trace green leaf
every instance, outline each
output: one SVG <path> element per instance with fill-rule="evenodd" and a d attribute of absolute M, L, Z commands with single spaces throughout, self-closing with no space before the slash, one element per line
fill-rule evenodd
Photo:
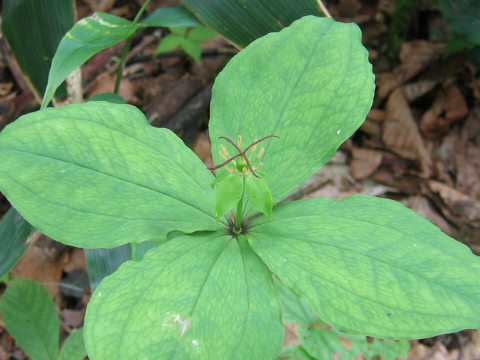
<path fill-rule="evenodd" d="M 477 1 L 463 0 L 439 0 L 439 4 L 445 17 L 451 28 L 450 40 L 448 46 L 448 53 L 458 52 L 464 49 L 470 49 L 480 45 L 480 5 Z"/>
<path fill-rule="evenodd" d="M 245 178 L 245 190 L 253 204 L 256 207 L 263 213 L 269 217 L 271 217 L 273 204 L 272 200 L 272 196 L 269 188 L 266 182 L 263 177 L 258 178 L 253 176 L 249 176 Z"/>
<path fill-rule="evenodd" d="M 2 218 L 0 222 L 0 278 L 3 278 L 19 260 L 27 248 L 26 239 L 36 230 L 12 207 Z"/>
<path fill-rule="evenodd" d="M 267 149 L 263 158 L 265 178 L 271 190 L 274 204 L 284 198 L 304 182 L 317 170 L 330 159 L 338 148 L 363 122 L 372 102 L 374 86 L 374 79 L 366 50 L 361 43 L 361 34 L 357 25 L 340 23 L 326 18 L 318 18 L 309 16 L 300 20 L 278 33 L 272 33 L 254 42 L 232 59 L 217 78 L 213 88 L 210 127 L 210 137 L 215 165 L 222 161 L 218 154 L 220 149 L 219 136 L 225 136 L 234 140 L 240 134 L 245 145 L 268 135 L 278 135 L 280 139 L 266 141 L 261 145 Z M 230 153 L 236 153 L 231 146 Z"/>
<path fill-rule="evenodd" d="M 219 174 L 218 174 L 212 182 L 211 185 L 212 188 L 216 187 L 214 186 L 216 185 L 222 181 L 228 176 L 231 174 L 231 173 L 226 170 L 224 170 Z"/>
<path fill-rule="evenodd" d="M 30 81 L 38 94 L 43 95 L 47 84 L 47 80 L 51 62 L 62 36 L 74 25 L 74 0 L 52 0 L 46 1 L 24 0 L 3 0 L 2 29 L 8 41 L 22 71 Z"/>
<path fill-rule="evenodd" d="M 0 135 L 0 189 L 16 208 L 30 223 L 49 236 L 64 243 L 85 248 L 113 247 L 130 242 L 153 241 L 163 240 L 169 232 L 174 230 L 186 232 L 218 229 L 214 215 L 214 193 L 210 187 L 213 177 L 201 161 L 178 137 L 168 130 L 151 127 L 139 109 L 129 105 L 119 105 L 102 102 L 89 102 L 56 109 L 51 108 L 26 115 L 5 128 Z"/>
<path fill-rule="evenodd" d="M 201 64 L 201 57 L 202 49 L 201 44 L 197 41 L 193 41 L 187 38 L 183 40 L 181 46 L 185 53 L 190 56 L 195 60 L 197 64 Z"/>
<path fill-rule="evenodd" d="M 292 291 L 305 300 L 321 319 L 344 332 L 367 335 L 381 338 L 408 339 L 424 338 L 465 329 L 480 327 L 480 258 L 472 254 L 468 247 L 450 238 L 429 222 L 411 210 L 394 201 L 357 195 L 339 202 L 324 198 L 316 198 L 282 204 L 274 208 L 272 220 L 267 222 L 264 216 L 255 220 L 248 236 L 250 245 L 268 266 Z"/>
<path fill-rule="evenodd" d="M 107 249 L 85 249 L 85 256 L 91 290 L 94 291 L 105 277 L 115 272 L 121 264 L 131 259 L 131 253 L 130 244 L 126 244 L 118 247 Z"/>
<path fill-rule="evenodd" d="M 182 0 L 182 3 L 190 9 L 195 16 L 199 18 L 202 22 L 218 32 L 239 46 L 244 47 L 254 40 L 265 35 L 270 32 L 277 31 L 286 26 L 288 26 L 294 21 L 306 15 L 322 15 L 318 7 L 316 0 L 297 0 L 293 2 L 290 0 L 231 0 L 227 1 L 221 0 Z"/>
<path fill-rule="evenodd" d="M 114 93 L 102 93 L 94 96 L 88 99 L 87 101 L 104 101 L 117 104 L 126 104 L 125 100 L 119 95 Z"/>
<path fill-rule="evenodd" d="M 235 207 L 242 197 L 243 193 L 243 176 L 238 176 L 238 174 L 229 174 L 219 183 L 215 203 L 215 214 L 218 221 L 222 216 Z"/>
<path fill-rule="evenodd" d="M 328 329 L 323 326 L 318 327 L 316 326 L 300 326 L 298 334 L 302 349 L 315 359 L 327 359 L 331 358 L 332 354 L 336 354 L 338 359 L 347 360 L 356 358 L 360 355 L 364 355 L 365 358 L 369 359 L 376 355 L 380 355 L 385 360 L 395 360 L 397 356 L 402 356 L 407 357 L 409 348 L 409 342 L 405 340 L 401 341 L 381 341 L 377 339 L 373 339 L 369 343 L 365 336 L 349 335 L 340 332 L 334 329 Z"/>
<path fill-rule="evenodd" d="M 136 32 L 140 26 L 120 17 L 114 15 L 103 13 L 96 13 L 91 17 L 85 18 L 76 23 L 72 29 L 64 36 L 60 43 L 53 59 L 48 79 L 48 83 L 42 103 L 42 108 L 46 107 L 50 102 L 56 89 L 75 69 L 83 64 L 94 55 L 103 50 L 127 38 Z"/>
<path fill-rule="evenodd" d="M 137 359 L 141 357 L 147 359 L 273 359 L 279 353 L 285 332 L 280 321 L 280 309 L 271 275 L 259 258 L 251 251 L 243 237 L 236 239 L 211 233 L 197 234 L 189 236 L 179 236 L 149 251 L 142 261 L 125 263 L 117 271 L 102 282 L 93 295 L 88 307 L 85 322 L 85 339 L 89 357 L 96 360 L 125 359 Z"/>
<path fill-rule="evenodd" d="M 44 286 L 36 281 L 24 279 L 17 279 L 10 283 L 6 291 L 0 300 L 0 309 L 1 317 L 8 332 L 18 343 L 33 360 L 57 360 L 60 324 L 56 308 L 48 292 Z"/>
<path fill-rule="evenodd" d="M 170 29 L 172 34 L 178 35 L 182 37 L 182 38 L 186 37 L 187 33 L 189 29 L 188 27 L 174 27 Z"/>
<path fill-rule="evenodd" d="M 316 360 L 316 359 L 310 356 L 302 347 L 298 346 L 289 345 L 289 346 L 284 347 L 280 356 L 279 359 L 284 360 L 284 359 L 295 360 Z"/>
<path fill-rule="evenodd" d="M 91 291 L 94 291 L 96 288 L 105 277 L 115 272 L 121 264 L 132 259 L 132 244 L 126 244 L 118 247 L 107 249 L 97 248 L 99 249 L 85 249 L 85 255 Z M 147 251 L 159 244 L 159 242 L 148 241 L 137 244 L 140 259 L 142 258 Z M 167 238 L 168 240 L 171 233 L 167 234 Z"/>
<path fill-rule="evenodd" d="M 170 52 L 180 47 L 183 39 L 183 37 L 177 35 L 171 34 L 163 38 L 155 51 L 155 55 L 162 53 L 165 53 Z"/>
<path fill-rule="evenodd" d="M 277 286 L 279 296 L 282 307 L 282 320 L 286 323 L 298 324 L 303 325 L 310 325 L 314 323 L 317 319 L 316 315 L 312 311 L 304 301 L 296 295 L 284 285 L 281 281 L 274 277 L 276 287 Z"/>
<path fill-rule="evenodd" d="M 83 327 L 70 334 L 67 338 L 63 344 L 58 360 L 83 360 L 87 355 L 84 343 L 83 334 Z"/>
<path fill-rule="evenodd" d="M 139 24 L 154 27 L 195 27 L 202 26 L 202 24 L 189 10 L 184 7 L 172 7 L 168 8 L 158 8 Z"/>
<path fill-rule="evenodd" d="M 205 27 L 199 27 L 194 29 L 193 29 L 189 32 L 188 37 L 190 40 L 199 42 L 202 41 L 209 40 L 219 35 L 215 32 Z"/>

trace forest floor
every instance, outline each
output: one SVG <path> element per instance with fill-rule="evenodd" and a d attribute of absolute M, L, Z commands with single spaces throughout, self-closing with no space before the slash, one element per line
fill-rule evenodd
<path fill-rule="evenodd" d="M 480 255 L 480 77 L 477 69 L 463 52 L 445 57 L 449 28 L 437 7 L 418 5 L 416 11 L 403 14 L 395 13 L 395 0 L 342 0 L 327 2 L 334 19 L 357 23 L 363 31 L 363 43 L 367 47 L 376 78 L 377 88 L 373 107 L 359 131 L 341 147 L 333 160 L 311 178 L 293 197 L 297 198 L 323 196 L 339 199 L 358 193 L 392 198 L 412 208 L 438 226 L 446 233 L 469 246 L 474 253 Z M 208 165 L 212 165 L 207 130 L 211 87 L 217 73 L 238 50 L 220 37 L 204 43 L 201 67 L 180 51 L 152 59 L 152 54 L 166 30 L 146 30 L 136 36 L 119 92 L 128 103 L 138 106 L 153 125 L 169 128 L 179 135 Z M 21 260 L 12 271 L 12 275 L 37 279 L 47 286 L 59 307 L 64 334 L 81 326 L 90 294 L 83 250 L 64 246 L 36 232 L 29 240 L 30 246 Z M 1 38 L 0 77 L 0 129 L 13 121 L 20 115 L 38 108 L 33 94 L 25 83 L 12 55 Z M 480 331 L 467 330 L 462 332 L 412 342 L 408 360 L 480 360 Z M 111 56 L 118 56 L 122 48 L 121 43 L 97 55 L 82 68 L 84 97 L 88 98 L 96 94 L 113 91 L 115 64 Z M 77 14 L 79 18 L 98 10 L 132 18 L 139 7 L 136 1 L 77 0 Z M 0 319 L 0 360 L 27 358 L 3 328 Z M 152 1 L 148 12 L 162 6 L 177 6 L 178 1 Z M 4 213 L 10 204 L 1 196 L 0 213 Z M 399 30 L 394 20 L 399 17 L 405 20 Z"/>

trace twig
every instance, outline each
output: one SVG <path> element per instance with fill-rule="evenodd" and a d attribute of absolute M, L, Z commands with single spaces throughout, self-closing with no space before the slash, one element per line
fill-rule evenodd
<path fill-rule="evenodd" d="M 132 41 L 134 34 L 132 34 L 125 42 L 120 59 L 119 66 L 117 70 L 117 74 L 114 91 L 115 94 L 118 94 L 119 90 L 120 84 L 125 66 Z M 147 6 L 152 0 L 146 0 L 141 8 L 136 15 L 132 23 L 136 25 L 145 11 Z"/>
<path fill-rule="evenodd" d="M 320 9 L 324 14 L 326 17 L 331 18 L 332 18 L 332 17 L 325 5 L 324 5 L 322 0 L 317 0 L 318 6 L 319 4 Z"/>

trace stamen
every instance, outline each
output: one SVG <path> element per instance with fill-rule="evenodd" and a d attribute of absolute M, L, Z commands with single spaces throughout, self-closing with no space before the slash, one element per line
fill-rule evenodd
<path fill-rule="evenodd" d="M 228 150 L 222 145 L 219 147 L 221 148 L 220 155 L 225 161 L 221 164 L 209 169 L 213 171 L 226 165 L 234 160 L 239 157 L 247 164 L 248 170 L 246 168 L 242 168 L 242 172 L 250 171 L 255 177 L 260 178 L 255 172 L 247 156 L 246 157 L 246 152 L 250 149 L 256 150 L 256 145 L 261 142 L 269 138 L 275 137 L 280 138 L 275 135 L 270 135 L 255 141 L 251 144 L 243 151 L 241 149 L 243 146 L 242 138 L 239 134 L 237 138 L 238 145 L 234 143 L 231 139 L 223 136 L 219 137 L 219 139 L 223 139 L 227 141 L 237 150 L 238 154 L 230 158 L 226 159 L 228 156 Z M 264 154 L 265 150 L 263 147 L 257 156 L 257 158 L 261 158 Z M 256 170 L 259 170 L 264 164 L 260 162 Z M 234 172 L 234 170 L 227 168 L 228 172 Z"/>
<path fill-rule="evenodd" d="M 243 143 L 241 135 L 238 135 L 237 140 L 238 147 L 241 149 L 243 148 Z"/>
<path fill-rule="evenodd" d="M 257 159 L 261 159 L 263 156 L 265 152 L 265 148 L 261 148 L 261 149 L 258 154 L 257 157 Z"/>

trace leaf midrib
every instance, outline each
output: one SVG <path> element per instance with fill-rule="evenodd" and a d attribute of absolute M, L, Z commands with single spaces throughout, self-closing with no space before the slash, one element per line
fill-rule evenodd
<path fill-rule="evenodd" d="M 3 152 L 16 152 L 47 159 L 47 161 L 58 162 L 67 164 L 70 166 L 75 166 L 79 168 L 99 174 L 112 179 L 145 189 L 156 193 L 172 199 L 184 204 L 214 219 L 216 219 L 212 215 L 194 205 L 176 197 L 166 193 L 142 184 L 136 183 L 129 180 L 114 176 L 115 175 L 108 174 L 96 169 L 90 168 L 75 162 L 69 162 L 65 160 L 54 157 L 23 150 L 13 149 L 3 149 Z M 11 179 L 11 176 L 6 175 Z"/>
<path fill-rule="evenodd" d="M 412 275 L 430 284 L 433 284 L 441 288 L 446 288 L 452 292 L 461 295 L 461 297 L 469 299 L 474 302 L 478 302 L 478 299 L 472 298 L 470 294 L 465 294 L 457 289 L 453 289 L 447 285 L 439 283 L 437 281 L 425 278 L 419 274 L 412 272 L 408 270 L 391 264 L 383 260 L 371 257 L 371 256 L 357 252 L 351 249 L 338 247 L 331 244 L 326 244 L 304 239 L 295 239 L 298 241 L 303 241 L 308 243 L 312 243 L 316 245 L 335 248 L 340 251 L 346 251 L 369 259 L 373 262 L 376 262 L 384 264 L 401 271 Z M 295 262 L 290 262 L 300 267 L 313 276 L 328 282 L 344 291 L 362 299 L 390 308 L 395 309 L 389 305 L 385 305 L 377 301 L 366 298 L 353 293 L 351 290 L 348 290 L 321 277 L 306 270 Z M 276 234 L 257 232 L 259 234 L 273 236 L 291 241 L 292 238 Z M 396 310 L 407 312 L 415 314 L 419 314 L 407 310 L 403 310 L 396 308 Z M 276 251 L 269 248 L 268 251 L 273 251 L 281 257 L 286 258 Z M 439 316 L 437 315 L 424 314 L 431 316 Z M 471 308 L 470 304 L 467 305 Z"/>

